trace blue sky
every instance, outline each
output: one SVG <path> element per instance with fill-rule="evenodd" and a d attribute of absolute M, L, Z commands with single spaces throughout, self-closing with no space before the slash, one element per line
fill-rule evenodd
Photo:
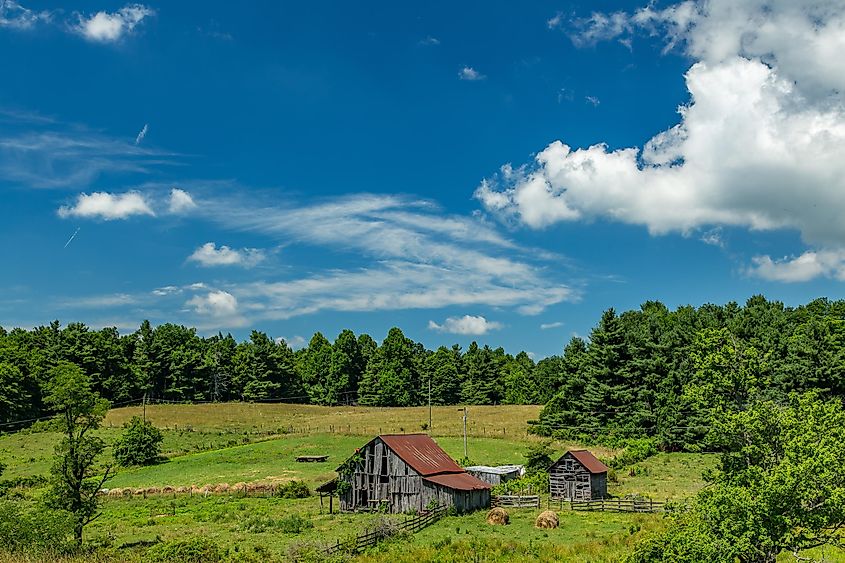
<path fill-rule="evenodd" d="M 517 7 L 506 2 L 351 3 L 161 3 L 81 2 L 74 6 L 6 0 L 0 3 L 0 179 L 3 197 L 0 207 L 0 325 L 31 327 L 57 319 L 132 330 L 144 318 L 195 325 L 205 334 L 223 330 L 244 338 L 253 327 L 296 344 L 318 329 L 332 339 L 344 327 L 381 339 L 392 325 L 430 346 L 475 340 L 541 357 L 559 352 L 573 334 L 587 335 L 604 308 L 629 309 L 654 298 L 670 305 L 741 302 L 757 292 L 794 306 L 820 296 L 840 298 L 845 265 L 841 212 L 845 210 L 843 64 L 830 54 L 840 52 L 845 9 L 839 1 L 761 2 L 539 2 Z"/>

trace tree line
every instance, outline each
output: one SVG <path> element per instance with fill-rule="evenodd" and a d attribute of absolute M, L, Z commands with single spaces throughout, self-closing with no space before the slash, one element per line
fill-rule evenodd
<path fill-rule="evenodd" d="M 430 385 L 432 404 L 546 404 L 534 427 L 536 432 L 604 442 L 635 437 L 654 437 L 663 449 L 699 449 L 707 446 L 705 437 L 713 407 L 741 410 L 752 395 L 783 402 L 792 391 L 816 390 L 824 396 L 845 397 L 845 302 L 819 299 L 795 308 L 755 295 L 742 306 L 732 302 L 725 305 L 682 306 L 672 311 L 658 301 L 645 302 L 639 309 L 618 314 L 612 309 L 606 310 L 587 338 L 573 337 L 561 354 L 534 362 L 525 351 L 514 355 L 473 342 L 464 350 L 458 345 L 430 350 L 393 327 L 379 345 L 370 335 L 344 330 L 332 342 L 318 331 L 304 348 L 295 351 L 284 341 L 253 330 L 248 340 L 239 342 L 228 333 L 202 338 L 195 329 L 170 323 L 154 326 L 145 320 L 136 332 L 121 335 L 115 327 L 94 330 L 79 322 L 62 327 L 58 321 L 30 330 L 0 330 L 0 423 L 36 418 L 51 413 L 43 399 L 52 369 L 64 361 L 76 364 L 91 379 L 93 390 L 116 405 L 145 396 L 152 400 L 188 402 L 211 401 L 285 401 L 329 405 L 348 403 L 379 406 L 414 406 L 428 403 Z"/>

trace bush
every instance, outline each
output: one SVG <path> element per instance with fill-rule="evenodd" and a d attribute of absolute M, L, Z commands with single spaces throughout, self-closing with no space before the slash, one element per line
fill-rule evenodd
<path fill-rule="evenodd" d="M 16 478 L 0 480 L 0 496 L 8 496 L 10 492 L 16 489 L 26 489 L 46 486 L 48 482 L 47 478 L 41 474 L 32 476 L 16 477 Z"/>
<path fill-rule="evenodd" d="M 48 510 L 40 509 L 26 510 L 21 503 L 6 501 L 0 501 L 0 542 L 5 550 L 11 552 L 25 551 L 29 553 L 38 552 L 62 552 L 72 548 L 67 539 L 73 528 L 71 513 L 59 510 Z"/>
<path fill-rule="evenodd" d="M 223 551 L 216 543 L 206 538 L 198 537 L 170 541 L 158 544 L 152 547 L 145 553 L 144 561 L 151 563 L 167 563 L 177 561 L 181 563 L 209 563 L 218 562 L 223 559 Z"/>
<path fill-rule="evenodd" d="M 652 438 L 628 439 L 621 454 L 610 460 L 610 466 L 618 469 L 641 462 L 658 453 L 656 440 Z"/>
<path fill-rule="evenodd" d="M 136 465 L 148 465 L 158 461 L 160 454 L 160 446 L 163 439 L 162 432 L 150 422 L 144 420 L 138 416 L 133 416 L 129 422 L 124 425 L 124 432 L 114 445 L 114 457 L 118 464 L 125 467 Z"/>
<path fill-rule="evenodd" d="M 531 445 L 525 453 L 526 463 L 526 474 L 545 473 L 554 461 L 554 451 L 549 440 L 538 444 Z"/>
<path fill-rule="evenodd" d="M 310 495 L 310 491 L 306 483 L 301 480 L 292 480 L 277 487 L 276 492 L 276 496 L 283 498 L 293 499 L 298 498 L 306 498 Z"/>
<path fill-rule="evenodd" d="M 290 534 L 298 534 L 307 529 L 313 528 L 313 524 L 309 519 L 305 518 L 298 514 L 292 514 L 277 521 L 277 526 L 280 531 Z"/>

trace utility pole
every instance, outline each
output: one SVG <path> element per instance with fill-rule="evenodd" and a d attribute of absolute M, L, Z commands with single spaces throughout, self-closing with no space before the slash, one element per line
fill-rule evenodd
<path fill-rule="evenodd" d="M 432 430 L 432 415 L 431 392 L 431 378 L 429 374 L 428 383 L 428 395 L 429 417 L 429 422 L 428 429 L 430 434 Z"/>
<path fill-rule="evenodd" d="M 143 415 L 143 419 L 144 425 L 146 422 L 146 398 L 147 394 L 145 392 L 142 399 Z"/>
<path fill-rule="evenodd" d="M 465 405 L 464 409 L 463 420 L 463 427 L 464 449 L 464 458 L 468 459 L 467 442 L 467 408 Z"/>

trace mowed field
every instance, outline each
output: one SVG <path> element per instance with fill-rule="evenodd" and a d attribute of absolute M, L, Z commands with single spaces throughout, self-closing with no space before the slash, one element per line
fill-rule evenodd
<path fill-rule="evenodd" d="M 106 487 L 131 490 L 132 495 L 103 497 L 103 515 L 86 530 L 90 541 L 106 548 L 100 554 L 108 560 L 141 559 L 144 545 L 197 535 L 216 541 L 234 560 L 254 556 L 264 562 L 289 560 L 291 550 L 302 544 L 326 544 L 352 537 L 380 516 L 365 514 L 328 514 L 327 502 L 321 509 L 319 497 L 284 499 L 259 492 L 245 497 L 235 492 L 203 493 L 202 488 L 241 483 L 277 483 L 300 478 L 311 488 L 334 477 L 334 468 L 377 433 L 419 432 L 428 419 L 428 408 L 386 409 L 292 405 L 198 405 L 147 406 L 146 417 L 164 429 L 166 461 L 150 467 L 121 469 Z M 533 525 L 538 509 L 513 510 L 511 524 L 505 527 L 488 526 L 483 512 L 447 518 L 410 538 L 389 542 L 361 557 L 365 561 L 552 561 L 618 561 L 637 538 L 664 525 L 660 515 L 561 512 L 561 527 L 556 530 L 537 530 Z M 474 464 L 524 463 L 527 445 L 540 439 L 526 433 L 527 421 L 537 417 L 539 406 L 470 407 L 468 454 Z M 659 500 L 687 498 L 703 486 L 702 471 L 715 463 L 714 456 L 698 454 L 661 454 L 619 473 L 609 492 L 614 495 L 641 494 Z M 47 431 L 0 436 L 0 459 L 9 466 L 3 478 L 47 473 L 58 434 Z M 455 459 L 463 458 L 462 413 L 457 407 L 436 407 L 433 412 L 433 433 L 437 442 Z M 121 424 L 141 409 L 135 408 L 111 410 L 101 433 L 108 443 L 119 435 Z M 148 494 L 142 491 L 155 487 L 194 487 L 194 493 Z M 297 463 L 296 455 L 329 455 L 328 463 Z M 555 442 L 555 451 L 560 454 L 575 444 Z M 590 448 L 601 456 L 613 456 L 613 450 Z"/>

